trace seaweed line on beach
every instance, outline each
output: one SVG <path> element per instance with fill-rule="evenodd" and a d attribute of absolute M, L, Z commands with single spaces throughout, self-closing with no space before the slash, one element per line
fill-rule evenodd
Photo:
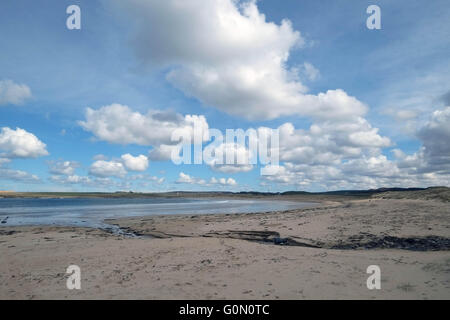
<path fill-rule="evenodd" d="M 396 249 L 415 251 L 450 251 L 450 238 L 436 236 L 414 237 L 377 236 L 369 234 L 349 236 L 346 240 L 322 242 L 304 238 L 296 237 L 281 237 L 279 233 L 275 231 L 232 230 L 220 231 L 210 232 L 200 235 L 202 237 L 221 238 L 236 239 L 256 242 L 260 243 L 277 245 L 341 250 Z M 180 234 L 170 234 L 158 231 L 154 231 L 147 233 L 142 233 L 136 232 L 129 228 L 117 227 L 122 230 L 121 234 L 127 236 L 153 238 L 168 238 L 193 237 L 195 236 Z"/>

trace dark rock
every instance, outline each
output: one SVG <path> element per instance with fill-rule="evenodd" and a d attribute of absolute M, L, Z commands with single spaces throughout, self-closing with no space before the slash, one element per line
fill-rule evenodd
<path fill-rule="evenodd" d="M 362 238 L 353 236 L 349 238 L 347 242 L 341 242 L 331 246 L 331 249 L 399 249 L 415 251 L 446 251 L 450 250 L 450 238 L 448 238 L 437 236 L 415 237 L 402 238 L 393 236 L 388 236 L 380 237 L 373 235 L 368 235 Z"/>

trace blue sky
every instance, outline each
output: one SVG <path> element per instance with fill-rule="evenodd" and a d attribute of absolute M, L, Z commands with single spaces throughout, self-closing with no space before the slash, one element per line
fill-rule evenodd
<path fill-rule="evenodd" d="M 444 141 L 449 141 L 450 102 L 444 97 L 450 90 L 450 8 L 447 1 L 279 1 L 235 2 L 227 0 L 202 1 L 194 0 L 181 5 L 174 0 L 161 4 L 151 0 L 115 1 L 18 1 L 3 1 L 0 5 L 0 128 L 10 128 L 0 134 L 0 190 L 34 191 L 39 190 L 109 191 L 120 190 L 153 191 L 180 190 L 258 190 L 262 191 L 305 190 L 312 191 L 374 187 L 449 185 L 449 149 Z M 167 143 L 166 137 L 155 139 L 165 124 L 154 122 L 144 143 L 136 143 L 136 125 L 127 116 L 134 112 L 144 117 L 150 109 L 184 118 L 181 125 L 186 125 L 186 115 L 203 116 L 211 129 L 283 128 L 280 143 L 280 169 L 274 176 L 260 176 L 260 165 L 235 170 L 207 165 L 175 165 L 168 159 L 157 159 L 148 153 Z M 81 30 L 68 30 L 66 8 L 73 3 L 81 7 Z M 366 7 L 376 3 L 381 9 L 381 30 L 368 30 Z M 116 110 L 123 121 L 119 124 L 106 115 L 114 104 L 128 107 Z M 237 24 L 223 24 L 221 17 L 237 20 Z M 123 160 L 126 153 L 137 159 L 131 164 Z M 86 117 L 87 107 L 95 111 L 92 120 Z M 249 87 L 246 79 L 252 79 L 260 90 Z M 211 74 L 218 78 L 217 84 L 207 82 Z M 251 78 L 259 72 L 264 74 L 264 78 Z M 119 125 L 124 139 L 116 136 Z M 101 132 L 100 125 L 107 125 L 106 132 Z M 333 95 L 340 88 L 341 95 Z"/>

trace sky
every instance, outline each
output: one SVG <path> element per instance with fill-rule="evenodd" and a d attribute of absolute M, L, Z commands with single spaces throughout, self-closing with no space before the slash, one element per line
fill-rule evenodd
<path fill-rule="evenodd" d="M 447 0 L 420 1 L 356 0 L 284 0 L 235 1 L 231 0 L 150 0 L 34 1 L 16 0 L 0 2 L 0 190 L 31 191 L 125 191 L 158 192 L 179 190 L 256 191 L 277 191 L 296 190 L 319 191 L 389 187 L 450 186 L 450 7 Z M 195 147 L 172 139 L 175 131 L 195 137 L 200 127 L 199 139 L 204 148 L 213 142 L 208 130 L 253 129 L 258 135 L 268 131 L 278 133 L 278 146 L 272 146 L 279 156 L 279 163 L 253 162 L 249 142 L 225 142 L 212 145 L 215 161 L 175 164 L 171 156 Z M 381 29 L 369 29 L 365 23 L 371 14 L 366 11 L 371 4 L 380 8 Z M 80 29 L 69 29 L 66 24 L 73 12 L 65 12 L 71 4 L 80 7 Z M 245 162 L 224 164 L 216 160 L 229 152 L 236 152 Z"/>

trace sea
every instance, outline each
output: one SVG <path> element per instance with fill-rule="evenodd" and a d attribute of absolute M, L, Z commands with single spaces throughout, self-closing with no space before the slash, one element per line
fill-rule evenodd
<path fill-rule="evenodd" d="M 277 200 L 243 199 L 199 198 L 161 198 L 156 198 L 34 198 L 0 198 L 0 222 L 0 226 L 37 225 L 77 226 L 102 228 L 111 227 L 103 220 L 108 219 L 158 215 L 180 215 L 252 213 L 289 210 L 314 206 L 316 203 Z"/>

